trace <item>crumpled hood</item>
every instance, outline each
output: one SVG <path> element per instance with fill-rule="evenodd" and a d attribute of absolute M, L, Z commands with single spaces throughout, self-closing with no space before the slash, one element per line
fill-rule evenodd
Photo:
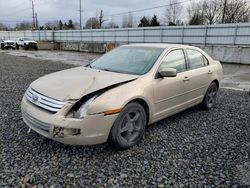
<path fill-rule="evenodd" d="M 98 90 L 103 89 L 110 86 L 135 79 L 140 76 L 125 74 L 117 73 L 104 71 L 82 67 L 78 67 L 76 68 L 70 69 L 50 74 L 40 78 L 32 83 L 30 87 L 40 93 L 44 95 L 61 101 L 68 100 L 77 100 L 88 94 Z"/>

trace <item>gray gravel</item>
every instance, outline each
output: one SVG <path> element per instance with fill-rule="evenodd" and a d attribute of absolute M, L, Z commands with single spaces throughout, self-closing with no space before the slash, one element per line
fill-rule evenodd
<path fill-rule="evenodd" d="M 250 109 L 249 94 L 245 92 L 226 90 L 221 90 L 218 99 L 218 106 L 211 111 L 201 111 L 197 106 L 184 112 L 161 121 L 149 127 L 142 142 L 130 150 L 122 151 L 114 151 L 106 144 L 87 147 L 80 147 L 66 146 L 56 142 L 48 140 L 33 132 L 27 135 L 27 127 L 22 120 L 20 110 L 20 102 L 23 95 L 30 82 L 41 76 L 55 71 L 72 67 L 72 65 L 63 64 L 59 62 L 52 62 L 31 59 L 24 57 L 16 57 L 5 54 L 0 54 L 0 161 L 0 187 L 60 187 L 132 187 L 172 187 L 236 187 L 243 184 L 241 180 L 242 172 L 239 168 L 248 165 L 247 145 L 250 141 Z"/>

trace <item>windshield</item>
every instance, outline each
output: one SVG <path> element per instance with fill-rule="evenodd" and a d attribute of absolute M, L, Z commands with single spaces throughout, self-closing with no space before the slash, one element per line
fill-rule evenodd
<path fill-rule="evenodd" d="M 30 38 L 23 38 L 23 40 L 28 41 L 33 40 Z"/>
<path fill-rule="evenodd" d="M 164 49 L 160 48 L 146 47 L 131 47 L 127 46 L 125 47 L 120 47 L 116 49 L 115 49 L 93 62 L 90 66 L 92 68 L 98 69 L 115 72 L 131 74 L 140 75 L 147 73 L 149 71 Z"/>

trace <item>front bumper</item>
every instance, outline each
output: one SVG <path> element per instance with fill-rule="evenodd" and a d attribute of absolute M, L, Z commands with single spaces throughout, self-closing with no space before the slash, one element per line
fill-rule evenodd
<path fill-rule="evenodd" d="M 4 44 L 4 46 L 2 47 L 6 48 L 10 48 L 15 49 L 15 45 L 13 44 Z"/>
<path fill-rule="evenodd" d="M 118 115 L 118 114 L 107 116 L 102 115 L 104 114 L 92 115 L 87 116 L 83 119 L 68 118 L 57 113 L 53 114 L 36 106 L 31 103 L 24 97 L 22 101 L 21 107 L 23 119 L 26 124 L 33 130 L 38 133 L 50 139 L 69 145 L 93 145 L 103 143 L 107 141 L 110 131 L 114 122 Z M 65 131 L 63 136 L 57 136 L 55 130 L 62 127 Z M 79 134 L 73 136 L 70 132 L 70 130 L 79 130 Z"/>

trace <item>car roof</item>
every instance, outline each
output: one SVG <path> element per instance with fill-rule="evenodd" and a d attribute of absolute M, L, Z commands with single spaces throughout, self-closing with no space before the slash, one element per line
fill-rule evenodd
<path fill-rule="evenodd" d="M 124 45 L 125 46 L 143 47 L 147 47 L 160 48 L 166 49 L 173 48 L 188 48 L 186 47 L 192 48 L 196 48 L 196 47 L 185 45 L 178 44 L 166 43 L 134 43 L 136 44 L 132 44 Z"/>

